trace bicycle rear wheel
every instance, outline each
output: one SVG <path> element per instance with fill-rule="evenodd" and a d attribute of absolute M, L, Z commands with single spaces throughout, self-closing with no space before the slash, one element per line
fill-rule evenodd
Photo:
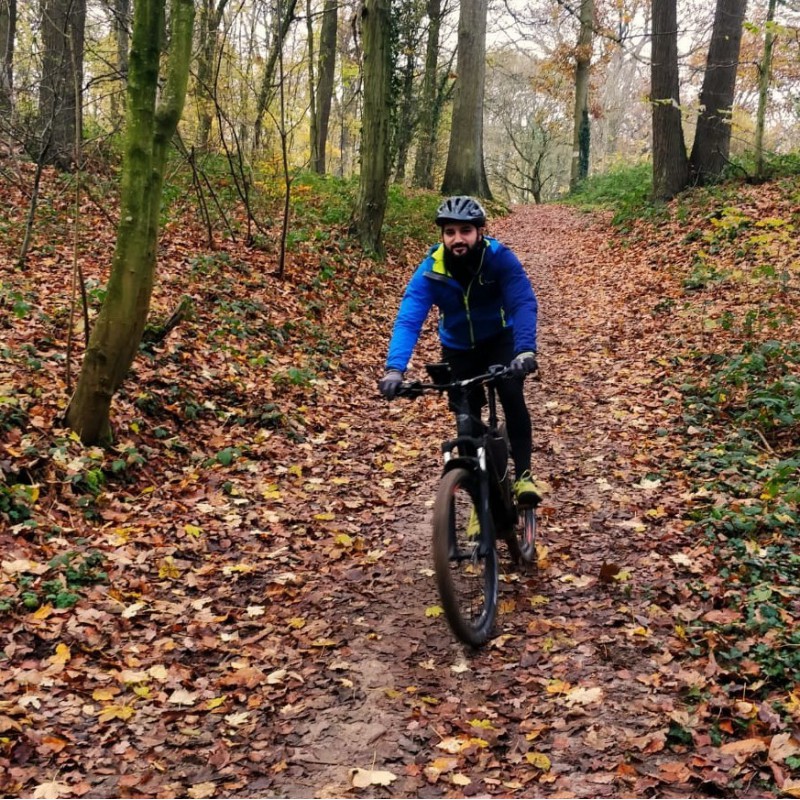
<path fill-rule="evenodd" d="M 473 476 L 467 469 L 455 468 L 442 477 L 433 512 L 433 557 L 437 584 L 442 605 L 450 627 L 460 640 L 474 647 L 482 645 L 491 637 L 496 613 L 498 585 L 496 548 L 490 537 L 483 537 L 477 518 L 477 486 Z"/>

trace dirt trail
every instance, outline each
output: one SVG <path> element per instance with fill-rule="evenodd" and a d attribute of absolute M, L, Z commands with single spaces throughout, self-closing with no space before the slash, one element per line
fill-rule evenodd
<path fill-rule="evenodd" d="M 353 586 L 337 586 L 330 607 L 337 629 L 350 644 L 332 657 L 328 669 L 341 675 L 340 692 L 321 695 L 287 740 L 285 773 L 272 784 L 288 796 L 338 796 L 350 791 L 350 769 L 388 770 L 398 776 L 391 786 L 364 788 L 360 796 L 451 796 L 496 794 L 506 796 L 639 796 L 666 780 L 672 796 L 698 795 L 687 783 L 691 770 L 663 746 L 672 715 L 680 714 L 675 687 L 682 686 L 680 668 L 672 664 L 668 639 L 674 635 L 674 617 L 667 610 L 679 602 L 670 558 L 682 533 L 668 527 L 669 478 L 653 478 L 660 465 L 651 463 L 650 444 L 667 417 L 658 388 L 664 368 L 638 354 L 637 341 L 650 322 L 640 311 L 658 298 L 659 280 L 645 263 L 607 264 L 604 243 L 611 234 L 604 223 L 560 207 L 524 207 L 492 228 L 492 233 L 514 248 L 529 271 L 540 301 L 540 381 L 529 383 L 537 470 L 554 488 L 542 511 L 547 561 L 537 573 L 502 580 L 498 637 L 480 653 L 468 652 L 454 642 L 443 619 L 426 617 L 424 610 L 438 602 L 428 568 L 428 513 L 435 486 L 435 469 L 429 482 L 418 487 L 417 501 L 400 510 L 391 537 L 402 549 L 387 572 Z M 386 419 L 398 441 L 409 434 L 401 412 Z M 606 577 L 623 570 L 623 581 Z"/>

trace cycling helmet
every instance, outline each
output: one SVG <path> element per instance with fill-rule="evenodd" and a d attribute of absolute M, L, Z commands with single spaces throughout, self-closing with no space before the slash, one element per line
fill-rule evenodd
<path fill-rule="evenodd" d="M 470 196 L 463 195 L 450 197 L 443 201 L 437 210 L 435 222 L 441 227 L 449 222 L 466 222 L 482 228 L 486 225 L 486 212 L 480 203 Z"/>

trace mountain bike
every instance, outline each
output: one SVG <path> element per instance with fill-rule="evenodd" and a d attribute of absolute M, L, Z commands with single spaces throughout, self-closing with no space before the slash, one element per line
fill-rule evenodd
<path fill-rule="evenodd" d="M 536 506 L 518 506 L 513 490 L 509 466 L 510 447 L 504 424 L 499 424 L 496 385 L 510 374 L 510 368 L 500 365 L 490 368 L 488 372 L 465 380 L 453 381 L 447 364 L 426 364 L 432 383 L 403 382 L 397 396 L 414 398 L 430 392 L 450 392 L 451 405 L 456 411 L 457 437 L 442 443 L 443 470 L 433 510 L 433 559 L 438 590 L 446 618 L 455 635 L 466 644 L 479 647 L 492 636 L 497 609 L 498 587 L 498 560 L 496 543 L 500 538 L 506 542 L 511 557 L 517 564 L 532 564 L 536 558 Z M 488 408 L 488 422 L 475 419 L 470 412 L 469 394 L 478 387 L 485 392 Z"/>

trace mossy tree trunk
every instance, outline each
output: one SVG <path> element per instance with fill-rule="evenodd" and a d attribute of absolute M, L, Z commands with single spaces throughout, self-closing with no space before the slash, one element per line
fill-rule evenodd
<path fill-rule="evenodd" d="M 362 121 L 360 191 L 351 226 L 352 230 L 357 233 L 364 249 L 371 252 L 382 253 L 381 233 L 388 199 L 390 121 L 392 112 L 391 79 L 392 56 L 391 51 L 390 0 L 366 0 L 361 11 L 364 60 L 363 71 L 363 110 Z"/>
<path fill-rule="evenodd" d="M 581 0 L 580 11 L 580 31 L 576 51 L 575 90 L 575 99 L 573 119 L 573 149 L 571 165 L 570 190 L 575 191 L 580 183 L 588 176 L 590 141 L 590 130 L 588 105 L 593 39 L 594 11 L 594 0 Z"/>
<path fill-rule="evenodd" d="M 194 7 L 192 0 L 171 0 L 171 25 L 170 48 L 165 67 L 160 102 L 156 103 L 165 20 L 165 0 L 137 0 L 134 9 L 127 95 L 127 115 L 121 188 L 120 219 L 106 298 L 92 330 L 76 390 L 67 409 L 66 421 L 86 445 L 110 441 L 110 408 L 112 399 L 129 370 L 139 346 L 148 314 L 155 273 L 159 215 L 165 162 L 168 148 L 182 113 L 189 73 Z"/>

